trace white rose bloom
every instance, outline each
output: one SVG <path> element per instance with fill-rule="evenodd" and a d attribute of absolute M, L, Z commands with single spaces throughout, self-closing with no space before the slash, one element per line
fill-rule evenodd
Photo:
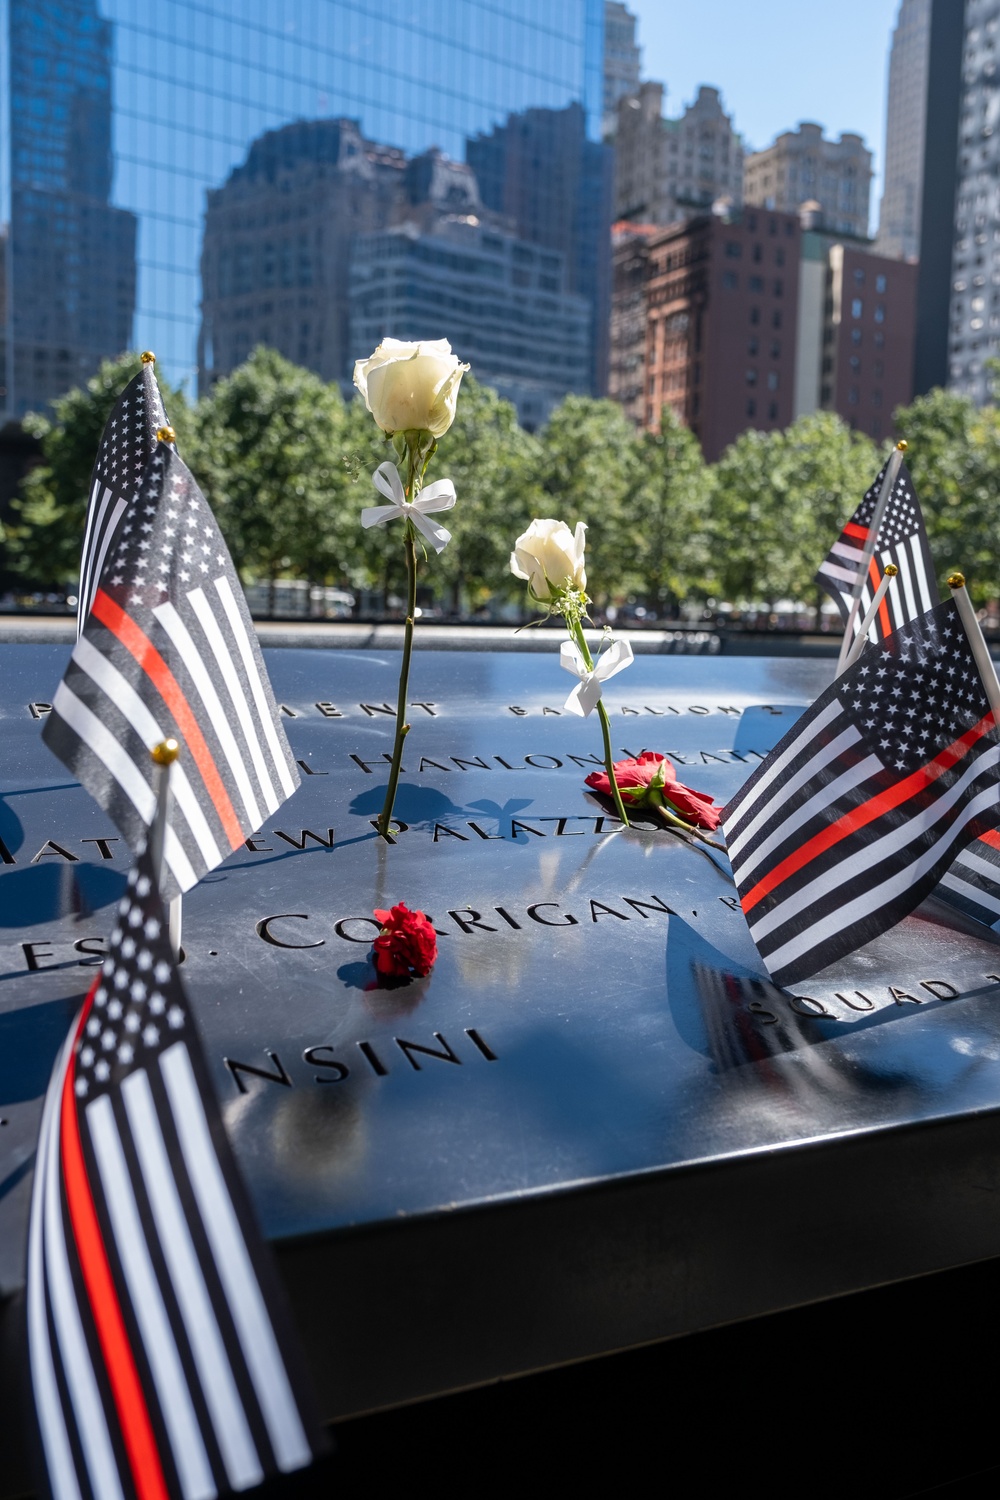
<path fill-rule="evenodd" d="M 408 342 L 388 338 L 383 340 L 370 358 L 355 362 L 354 382 L 378 426 L 389 435 L 398 431 L 427 430 L 436 438 L 442 436 L 454 422 L 459 387 L 462 376 L 470 367 L 459 362 L 447 340 Z"/>
<path fill-rule="evenodd" d="M 584 557 L 586 524 L 579 521 L 574 534 L 564 522 L 551 519 L 534 519 L 524 534 L 517 539 L 510 561 L 510 569 L 514 576 L 527 580 L 530 594 L 541 603 L 551 602 L 555 594 L 570 590 L 586 591 L 586 576 Z"/>

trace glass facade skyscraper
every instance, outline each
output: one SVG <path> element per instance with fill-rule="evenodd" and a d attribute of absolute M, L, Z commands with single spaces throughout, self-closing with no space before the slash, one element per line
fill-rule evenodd
<path fill-rule="evenodd" d="M 357 120 L 365 136 L 413 154 L 435 145 L 461 161 L 467 139 L 491 130 L 520 110 L 582 105 L 589 139 L 601 140 L 603 0 L 348 0 L 199 0 L 163 0 L 150 8 L 134 0 L 0 0 L 5 68 L 24 94 L 3 88 L 1 213 L 7 230 L 5 332 L 17 338 L 22 304 L 43 294 L 19 272 L 17 199 L 27 164 L 19 138 L 58 105 L 79 155 L 65 173 L 120 215 L 122 251 L 129 222 L 135 225 L 135 319 L 123 340 L 111 314 L 108 253 L 99 267 L 96 247 L 81 238 L 79 272 L 103 300 L 106 336 L 101 352 L 114 352 L 124 342 L 153 348 L 168 379 L 195 381 L 200 297 L 199 263 L 207 192 L 222 185 L 262 134 L 298 120 L 345 117 Z M 25 63 L 29 36 L 52 39 L 71 14 L 78 29 L 58 68 Z M 3 398 L 9 412 L 26 409 L 14 371 Z M 117 272 L 120 298 L 128 293 L 125 274 Z"/>

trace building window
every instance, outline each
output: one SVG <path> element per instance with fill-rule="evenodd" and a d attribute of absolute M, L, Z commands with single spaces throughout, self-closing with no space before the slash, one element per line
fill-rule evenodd
<path fill-rule="evenodd" d="M 725 271 L 722 278 L 723 287 L 727 289 L 735 289 L 738 285 L 738 274 L 732 271 Z"/>
<path fill-rule="evenodd" d="M 884 274 L 880 274 L 876 277 L 875 284 L 875 289 L 877 293 L 884 294 L 887 287 L 886 277 Z"/>
<path fill-rule="evenodd" d="M 768 389 L 772 392 L 778 390 L 779 380 L 779 375 L 777 371 L 772 371 L 768 373 L 767 382 Z"/>
<path fill-rule="evenodd" d="M 857 328 L 851 330 L 851 337 L 853 345 L 860 345 L 862 342 L 862 331 Z M 879 335 L 876 335 L 876 344 L 879 340 Z"/>
<path fill-rule="evenodd" d="M 850 405 L 857 405 L 859 400 L 859 394 L 858 387 L 852 385 L 849 390 L 848 398 Z"/>
<path fill-rule="evenodd" d="M 781 345 L 779 340 L 772 340 L 770 350 L 771 358 L 776 359 L 780 358 L 781 352 Z"/>
<path fill-rule="evenodd" d="M 751 397 L 747 399 L 746 408 L 746 416 L 753 418 L 756 414 L 756 403 L 755 398 Z"/>
<path fill-rule="evenodd" d="M 880 324 L 885 321 L 885 307 L 883 303 L 877 303 L 874 316 L 875 322 Z"/>
<path fill-rule="evenodd" d="M 785 253 L 784 248 L 780 246 L 776 248 L 775 255 L 775 264 L 780 267 L 785 264 Z"/>
<path fill-rule="evenodd" d="M 775 297 L 781 297 L 783 294 L 783 280 L 780 278 L 776 278 L 773 287 L 773 293 Z"/>
<path fill-rule="evenodd" d="M 752 257 L 755 262 L 759 263 L 762 258 L 762 247 L 759 243 L 755 243 L 753 247 Z"/>
<path fill-rule="evenodd" d="M 876 347 L 880 348 L 884 347 L 884 333 L 880 330 L 876 330 L 874 334 L 874 342 Z"/>
<path fill-rule="evenodd" d="M 762 293 L 764 289 L 762 276 L 752 275 L 748 279 L 748 289 L 754 293 Z"/>
<path fill-rule="evenodd" d="M 751 325 L 757 326 L 760 321 L 760 308 L 755 306 L 750 309 L 749 320 Z"/>
<path fill-rule="evenodd" d="M 859 285 L 863 285 L 865 280 L 865 273 L 863 269 L 859 267 L 854 270 L 853 274 L 855 282 Z"/>
<path fill-rule="evenodd" d="M 758 350 L 759 342 L 757 336 L 751 336 L 748 342 L 747 354 L 755 358 L 758 354 Z"/>
<path fill-rule="evenodd" d="M 727 241 L 725 245 L 725 256 L 732 258 L 740 258 L 742 254 L 742 246 L 740 242 L 736 241 Z"/>
<path fill-rule="evenodd" d="M 746 369 L 746 382 L 748 386 L 755 386 L 757 381 L 757 371 L 753 366 Z"/>
<path fill-rule="evenodd" d="M 852 300 L 851 309 L 852 318 L 859 319 L 863 316 L 863 303 L 862 299 L 857 297 Z"/>
<path fill-rule="evenodd" d="M 873 365 L 873 374 L 876 379 L 880 379 L 883 378 L 884 368 L 882 361 L 875 361 Z"/>
<path fill-rule="evenodd" d="M 745 219 L 746 227 L 751 231 L 756 231 L 757 225 L 756 214 L 747 214 Z"/>
<path fill-rule="evenodd" d="M 782 325 L 782 309 L 774 309 L 772 316 L 772 327 L 777 330 L 781 329 Z"/>
<path fill-rule="evenodd" d="M 776 402 L 771 402 L 768 409 L 768 415 L 770 420 L 777 420 L 778 416 L 778 406 Z"/>
<path fill-rule="evenodd" d="M 882 404 L 882 394 L 881 390 L 877 389 L 872 391 L 872 406 L 877 409 L 880 409 Z"/>
<path fill-rule="evenodd" d="M 855 373 L 859 373 L 861 368 L 861 361 L 859 355 L 851 355 L 849 362 L 851 370 Z"/>

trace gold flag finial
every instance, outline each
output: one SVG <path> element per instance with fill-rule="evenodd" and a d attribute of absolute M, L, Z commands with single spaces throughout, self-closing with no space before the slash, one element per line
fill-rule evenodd
<path fill-rule="evenodd" d="M 891 563 L 885 565 L 884 573 L 886 577 L 896 577 L 899 571 L 897 566 Z"/>
<path fill-rule="evenodd" d="M 896 447 L 899 452 L 904 453 L 908 450 L 908 443 L 902 439 L 897 442 Z"/>
<path fill-rule="evenodd" d="M 150 752 L 152 760 L 158 765 L 167 766 L 171 764 L 178 758 L 180 751 L 180 746 L 177 740 L 171 737 L 164 740 L 153 747 Z"/>
<path fill-rule="evenodd" d="M 141 357 L 141 361 L 143 365 L 155 363 L 156 355 L 151 351 L 147 350 L 142 352 Z"/>
<path fill-rule="evenodd" d="M 176 437 L 174 429 L 169 426 L 164 426 L 157 429 L 156 436 L 158 441 L 174 444 L 176 441 Z"/>
<path fill-rule="evenodd" d="M 947 581 L 949 587 L 953 589 L 961 588 L 965 586 L 965 577 L 960 571 L 955 571 L 948 576 Z"/>

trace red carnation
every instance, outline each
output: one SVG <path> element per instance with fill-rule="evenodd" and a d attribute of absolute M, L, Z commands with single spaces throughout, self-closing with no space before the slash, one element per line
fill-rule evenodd
<path fill-rule="evenodd" d="M 710 796 L 687 787 L 677 781 L 674 769 L 667 757 L 658 752 L 643 751 L 638 758 L 630 758 L 614 763 L 615 778 L 624 802 L 632 806 L 648 806 L 666 809 L 693 826 L 713 830 L 718 826 L 722 811 Z M 611 785 L 606 770 L 586 776 L 586 785 L 604 795 L 611 795 Z"/>
<path fill-rule="evenodd" d="M 388 910 L 375 909 L 373 915 L 381 925 L 381 930 L 373 942 L 375 968 L 380 975 L 393 977 L 426 976 L 434 965 L 437 955 L 436 935 L 432 923 L 422 912 L 409 910 L 403 902 Z"/>

